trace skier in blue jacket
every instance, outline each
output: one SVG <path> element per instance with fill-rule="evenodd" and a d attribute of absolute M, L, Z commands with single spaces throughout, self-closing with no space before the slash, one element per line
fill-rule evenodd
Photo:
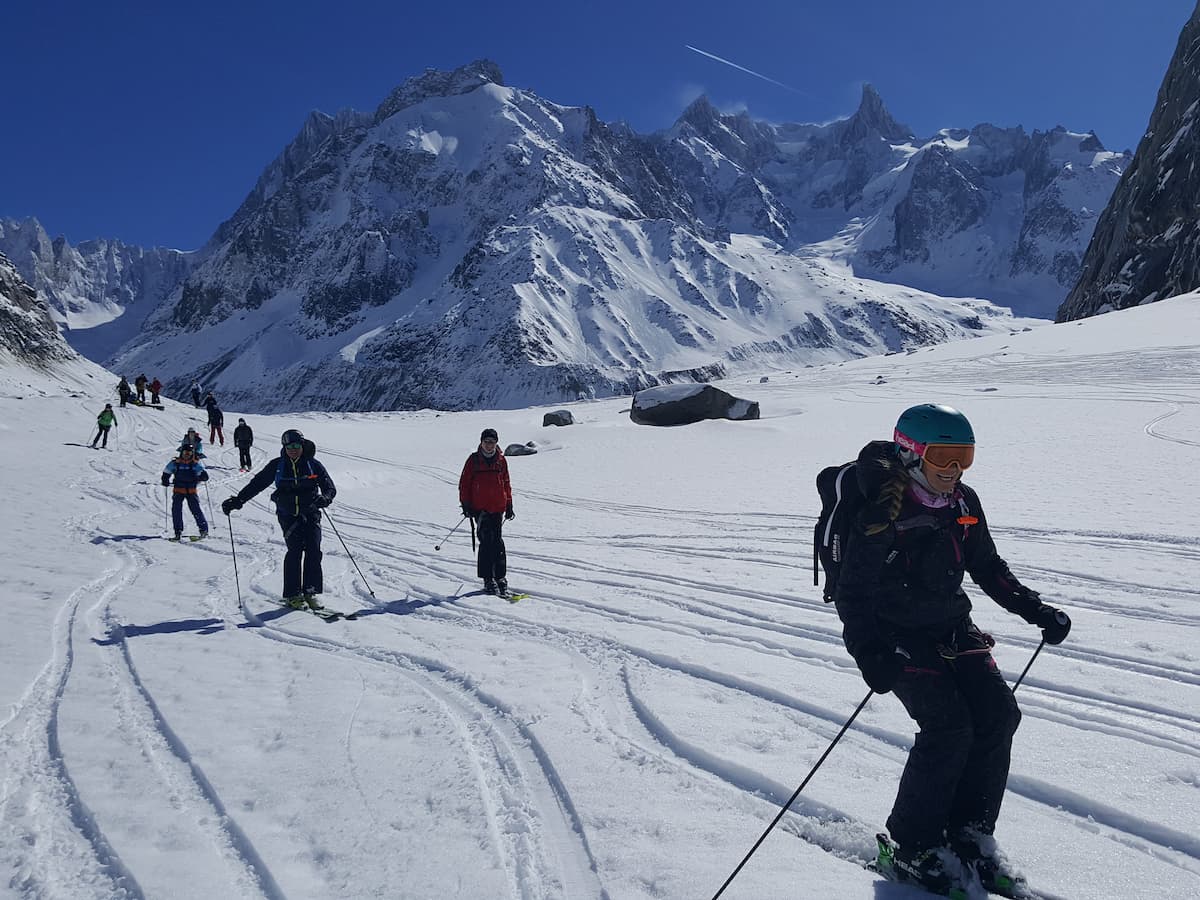
<path fill-rule="evenodd" d="M 321 510 L 331 504 L 337 490 L 324 466 L 315 459 L 316 445 L 295 428 L 283 432 L 281 454 L 266 464 L 239 493 L 222 502 L 222 511 L 228 516 L 270 485 L 275 487 L 271 496 L 287 548 L 283 568 L 283 602 L 294 609 L 321 609 L 321 604 L 315 597 L 323 592 L 321 537 Z"/>
<path fill-rule="evenodd" d="M 185 498 L 199 530 L 199 538 L 205 538 L 208 533 L 208 525 L 198 498 L 198 483 L 209 480 L 209 475 L 200 461 L 196 457 L 194 448 L 189 444 L 182 444 L 178 451 L 178 457 L 167 464 L 162 475 L 162 483 L 164 487 L 169 486 L 174 476 L 172 514 L 174 537 L 169 540 L 180 541 L 183 529 L 182 507 Z"/>

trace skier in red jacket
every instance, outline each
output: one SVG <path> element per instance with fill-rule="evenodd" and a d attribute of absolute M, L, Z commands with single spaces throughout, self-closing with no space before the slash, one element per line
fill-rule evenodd
<path fill-rule="evenodd" d="M 477 575 L 484 580 L 484 591 L 489 594 L 507 594 L 508 588 L 506 577 L 506 550 L 502 535 L 503 521 L 514 519 L 511 487 L 506 459 L 498 446 L 498 435 L 495 429 L 487 428 L 482 431 L 479 448 L 467 458 L 459 482 L 459 496 L 463 515 L 472 518 L 476 523 L 480 542 L 477 559 Z"/>

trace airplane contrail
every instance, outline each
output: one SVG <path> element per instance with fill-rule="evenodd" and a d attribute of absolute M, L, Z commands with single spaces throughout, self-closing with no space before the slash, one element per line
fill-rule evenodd
<path fill-rule="evenodd" d="M 716 55 L 690 45 L 684 45 L 687 49 L 721 63 L 732 67 L 741 71 L 788 90 L 808 97 L 809 95 L 798 89 Z"/>

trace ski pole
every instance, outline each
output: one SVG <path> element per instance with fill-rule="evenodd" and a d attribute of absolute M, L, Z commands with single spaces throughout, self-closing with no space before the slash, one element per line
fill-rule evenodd
<path fill-rule="evenodd" d="M 164 484 L 164 531 L 169 533 L 168 516 L 169 494 L 169 488 Z"/>
<path fill-rule="evenodd" d="M 378 600 L 355 560 L 338 531 L 332 518 L 326 509 L 322 506 L 322 511 L 329 522 L 347 554 L 358 573 L 372 599 Z"/>
<path fill-rule="evenodd" d="M 231 517 L 227 516 L 231 543 L 231 549 L 235 579 L 235 587 L 237 595 L 239 609 L 244 615 L 246 611 L 241 597 L 236 558 L 236 549 L 232 529 Z"/>
<path fill-rule="evenodd" d="M 869 691 L 842 727 L 828 747 L 790 798 L 783 806 L 770 824 L 743 859 L 713 896 L 712 900 L 717 900 L 741 870 L 799 795 L 859 714 L 867 704 L 874 692 Z"/>
<path fill-rule="evenodd" d="M 435 551 L 440 551 L 442 544 L 446 542 L 458 529 L 468 516 L 464 515 L 459 521 L 438 544 L 435 544 Z"/>
<path fill-rule="evenodd" d="M 1018 678 L 1012 688 L 1014 694 L 1022 681 L 1046 643 L 1044 637 L 1034 652 L 1031 658 Z"/>
<path fill-rule="evenodd" d="M 210 511 L 210 527 L 215 526 L 215 515 L 213 511 L 213 507 L 211 497 L 211 492 L 209 489 L 209 485 L 207 481 L 205 481 L 206 494 Z"/>
<path fill-rule="evenodd" d="M 471 529 L 472 545 L 472 549 L 473 555 L 476 551 L 476 530 L 475 525 L 476 525 L 474 517 L 471 517 Z"/>

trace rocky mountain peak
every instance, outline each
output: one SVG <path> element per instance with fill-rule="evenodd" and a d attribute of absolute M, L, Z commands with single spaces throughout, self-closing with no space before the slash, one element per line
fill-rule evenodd
<path fill-rule="evenodd" d="M 499 66 L 490 60 L 480 59 L 448 72 L 428 68 L 422 74 L 408 79 L 401 85 L 392 91 L 376 110 L 375 121 L 381 122 L 403 109 L 433 97 L 447 97 L 467 93 L 486 83 L 503 86 L 505 82 Z"/>
<path fill-rule="evenodd" d="M 841 135 L 842 143 L 854 143 L 873 138 L 880 138 L 890 141 L 904 141 L 913 137 L 912 130 L 907 126 L 895 120 L 886 108 L 880 95 L 870 83 L 864 83 L 859 107 L 853 115 L 843 123 Z"/>
<path fill-rule="evenodd" d="M 1083 260 L 1081 277 L 1058 311 L 1059 321 L 1076 319 L 1170 297 L 1200 288 L 1200 224 L 1195 213 L 1195 198 L 1200 195 L 1200 171 L 1193 162 L 1200 154 L 1200 3 L 1184 27 L 1163 81 L 1144 137 L 1095 228 Z"/>
<path fill-rule="evenodd" d="M 44 302 L 40 300 L 37 293 L 22 277 L 6 255 L 0 252 L 0 350 L 26 364 L 41 366 L 56 360 L 69 358 L 74 354 L 60 335 Z"/>

